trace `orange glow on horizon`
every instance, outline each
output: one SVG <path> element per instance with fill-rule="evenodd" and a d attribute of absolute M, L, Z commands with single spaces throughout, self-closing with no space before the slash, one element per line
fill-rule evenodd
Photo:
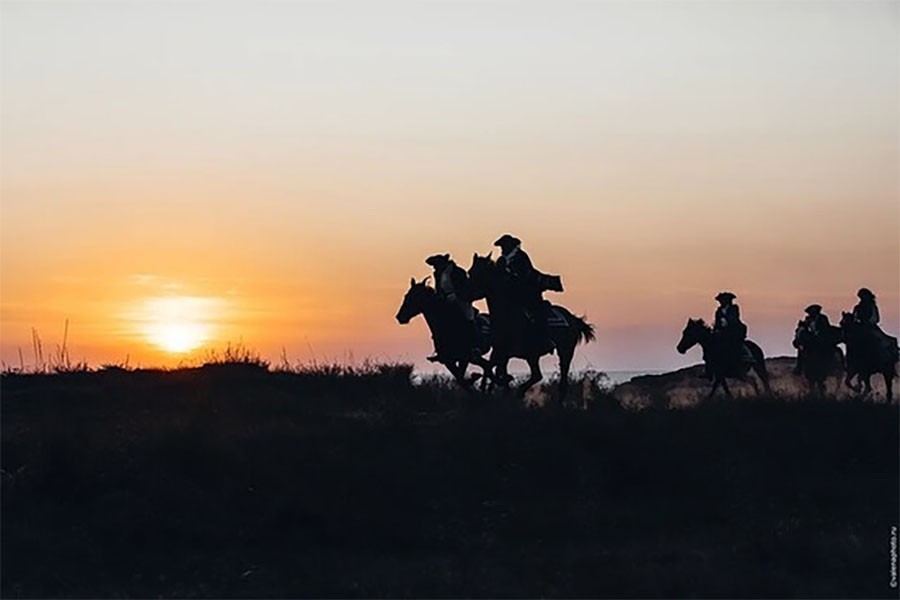
<path fill-rule="evenodd" d="M 428 276 L 427 255 L 448 252 L 465 268 L 503 232 L 517 235 L 539 270 L 562 275 L 566 293 L 546 295 L 597 325 L 598 343 L 579 349 L 574 366 L 612 370 L 684 366 L 697 359 L 673 351 L 687 317 L 711 317 L 719 290 L 734 291 L 752 336 L 770 355 L 789 354 L 794 326 L 808 303 L 821 303 L 832 320 L 853 306 L 859 286 L 877 293 L 884 330 L 895 336 L 900 328 L 900 113 L 897 11 L 886 3 L 575 3 L 564 6 L 449 3 L 390 9 L 374 4 L 351 13 L 327 3 L 213 4 L 132 3 L 89 9 L 88 3 L 18 3 L 3 5 L 2 176 L 0 180 L 0 361 L 15 367 L 41 361 L 31 342 L 36 329 L 48 350 L 65 341 L 72 358 L 95 366 L 129 360 L 132 366 L 179 366 L 238 342 L 277 363 L 283 352 L 292 361 L 362 358 L 419 361 L 432 352 L 429 332 L 421 317 L 404 327 L 393 319 L 411 278 Z"/>
<path fill-rule="evenodd" d="M 142 334 L 145 340 L 160 349 L 173 354 L 183 354 L 200 348 L 212 340 L 216 330 L 216 320 L 221 316 L 221 301 L 214 298 L 183 296 L 149 298 L 144 301 L 136 313 L 131 318 Z"/>

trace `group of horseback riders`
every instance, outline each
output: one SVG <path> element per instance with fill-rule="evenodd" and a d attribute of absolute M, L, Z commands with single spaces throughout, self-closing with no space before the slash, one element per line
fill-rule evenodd
<path fill-rule="evenodd" d="M 818 351 L 831 352 L 842 339 L 842 328 L 832 325 L 820 304 L 811 304 L 805 308 L 806 316 L 799 322 L 795 337 L 795 345 L 798 350 L 797 362 L 794 371 L 798 375 L 803 373 L 811 353 Z M 884 351 L 889 351 L 897 345 L 895 339 L 883 332 L 879 326 L 880 317 L 874 293 L 867 288 L 860 288 L 857 294 L 859 301 L 850 313 L 846 313 L 841 325 L 856 329 L 862 353 L 875 356 Z M 725 349 L 730 349 L 732 360 L 750 360 L 745 344 L 747 328 L 740 318 L 739 306 L 734 303 L 736 296 L 729 292 L 722 292 L 715 297 L 720 304 L 715 313 L 713 332 L 719 335 Z"/>
<path fill-rule="evenodd" d="M 842 341 L 847 342 L 848 351 L 847 362 L 890 360 L 897 350 L 897 339 L 888 335 L 879 327 L 880 316 L 874 293 L 867 288 L 861 288 L 857 294 L 859 301 L 851 312 L 844 312 L 839 326 L 832 325 L 820 304 L 812 304 L 805 309 L 806 315 L 798 324 L 795 336 L 794 344 L 798 351 L 797 364 L 794 373 L 799 374 L 806 372 L 809 361 L 817 356 L 829 358 L 835 355 L 835 347 Z"/>
<path fill-rule="evenodd" d="M 545 291 L 564 291 L 560 277 L 539 272 L 515 235 L 504 234 L 493 243 L 502 250 L 498 259 L 474 254 L 472 266 L 468 271 L 458 265 L 448 253 L 431 255 L 424 261 L 433 268 L 434 287 L 413 279 L 396 318 L 403 325 L 421 313 L 427 322 L 434 342 L 434 354 L 427 359 L 445 365 L 462 385 L 467 385 L 466 368 L 469 363 L 483 368 L 482 383 L 489 380 L 505 385 L 510 380 L 506 365 L 510 358 L 526 359 L 532 374 L 519 388 L 520 393 L 541 379 L 539 357 L 556 351 L 560 364 L 560 398 L 564 393 L 575 346 L 595 340 L 593 325 L 560 305 L 552 305 L 542 297 Z M 852 311 L 843 313 L 839 328 L 832 325 L 818 303 L 805 308 L 806 315 L 795 332 L 794 345 L 798 350 L 797 373 L 801 373 L 821 391 L 827 376 L 841 370 L 849 387 L 854 376 L 868 388 L 871 373 L 883 373 L 889 391 L 898 355 L 897 340 L 881 331 L 875 295 L 867 288 L 858 290 L 859 301 Z M 711 328 L 701 319 L 689 319 L 676 350 L 683 354 L 696 344 L 702 345 L 707 376 L 713 381 L 712 395 L 719 385 L 728 393 L 725 377 L 744 377 L 749 369 L 756 373 L 768 390 L 768 376 L 761 347 L 747 339 L 747 326 L 742 322 L 735 294 L 724 290 L 714 298 L 719 302 Z M 472 302 L 485 299 L 490 313 L 479 313 Z M 837 344 L 843 342 L 847 348 L 846 360 Z"/>
<path fill-rule="evenodd" d="M 504 234 L 493 243 L 502 251 L 496 263 L 503 275 L 514 299 L 523 311 L 536 337 L 545 345 L 552 345 L 548 331 L 548 313 L 550 305 L 543 297 L 543 291 L 564 291 L 559 276 L 546 275 L 535 268 L 520 239 L 510 234 Z M 433 268 L 434 286 L 438 298 L 455 309 L 471 331 L 472 340 L 477 340 L 480 334 L 476 319 L 479 314 L 472 303 L 479 298 L 474 292 L 467 272 L 446 253 L 429 256 L 425 262 Z M 753 360 L 744 343 L 747 337 L 747 326 L 742 322 L 735 294 L 724 290 L 714 298 L 719 304 L 715 312 L 712 331 L 721 342 L 721 347 L 737 362 Z M 841 340 L 841 329 L 831 324 L 821 305 L 812 304 L 805 309 L 806 316 L 798 324 L 798 353 L 795 373 L 802 373 L 807 355 L 813 347 L 832 348 Z M 860 326 L 862 337 L 876 353 L 881 346 L 890 345 L 892 338 L 883 332 L 878 325 L 880 318 L 874 292 L 862 287 L 857 294 L 859 301 L 852 311 L 852 324 Z M 436 346 L 435 353 L 427 359 L 440 362 L 440 348 Z"/>
<path fill-rule="evenodd" d="M 563 291 L 560 278 L 552 275 L 547 275 L 537 270 L 522 245 L 521 239 L 505 233 L 493 243 L 502 251 L 495 264 L 502 274 L 514 300 L 523 311 L 534 335 L 546 346 L 552 346 L 547 328 L 549 304 L 543 297 L 544 290 Z M 478 314 L 472 303 L 479 298 L 475 293 L 467 272 L 454 261 L 448 253 L 429 256 L 425 262 L 433 268 L 434 287 L 439 299 L 455 309 L 466 324 L 474 341 L 473 346 L 477 347 L 481 331 L 476 321 Z M 427 359 L 433 362 L 441 361 L 441 349 L 435 340 L 435 353 Z"/>

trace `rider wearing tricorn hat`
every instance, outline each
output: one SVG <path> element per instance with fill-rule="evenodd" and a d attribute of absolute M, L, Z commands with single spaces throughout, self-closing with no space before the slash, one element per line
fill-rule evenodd
<path fill-rule="evenodd" d="M 822 306 L 818 304 L 811 304 L 804 310 L 807 315 L 804 319 L 804 323 L 809 332 L 814 336 L 818 338 L 822 338 L 830 333 L 831 324 L 827 316 L 822 311 Z"/>
<path fill-rule="evenodd" d="M 472 305 L 472 296 L 467 273 L 450 258 L 450 254 L 437 254 L 428 257 L 425 261 L 428 265 L 433 267 L 433 272 L 437 297 L 458 310 L 464 321 L 468 323 L 472 331 L 472 335 L 475 336 L 475 311 Z M 439 360 L 437 350 L 435 354 L 427 358 L 432 361 Z"/>
<path fill-rule="evenodd" d="M 820 344 L 827 344 L 832 343 L 832 327 L 828 318 L 822 311 L 822 306 L 818 304 L 811 304 L 805 308 L 806 317 L 801 322 L 801 326 L 806 329 L 815 341 Z M 799 348 L 798 353 L 797 362 L 794 371 L 795 374 L 801 374 L 804 368 L 805 352 L 806 348 Z"/>
<path fill-rule="evenodd" d="M 752 359 L 749 355 L 749 351 L 745 348 L 743 343 L 746 338 L 747 328 L 740 318 L 739 306 L 733 302 L 736 297 L 732 292 L 722 291 L 715 298 L 719 303 L 715 313 L 713 330 L 725 343 L 725 347 L 730 350 L 731 357 L 735 360 L 739 360 L 743 356 Z"/>
<path fill-rule="evenodd" d="M 542 293 L 544 289 L 557 289 L 562 292 L 562 287 L 558 277 L 547 277 L 535 269 L 528 255 L 521 247 L 521 240 L 509 234 L 504 234 L 493 243 L 501 249 L 501 254 L 496 263 L 506 274 L 514 295 L 533 323 L 538 334 L 544 343 L 552 343 L 549 336 L 547 303 L 543 300 Z M 545 287 L 544 282 L 552 279 L 553 285 Z"/>

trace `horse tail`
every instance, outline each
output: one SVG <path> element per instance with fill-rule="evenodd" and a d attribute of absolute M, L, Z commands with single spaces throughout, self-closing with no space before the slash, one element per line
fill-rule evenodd
<path fill-rule="evenodd" d="M 575 329 L 577 337 L 577 343 L 589 343 L 596 340 L 595 328 L 593 324 L 587 322 L 584 316 L 580 317 L 572 315 L 573 321 L 573 325 Z"/>

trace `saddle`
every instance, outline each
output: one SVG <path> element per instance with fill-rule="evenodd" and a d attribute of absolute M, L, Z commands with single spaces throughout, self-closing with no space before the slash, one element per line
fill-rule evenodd
<path fill-rule="evenodd" d="M 564 314 L 555 306 L 546 301 L 545 302 L 546 323 L 548 327 L 559 328 L 565 328 L 570 326 L 570 325 Z M 532 312 L 527 309 L 524 309 L 524 313 L 526 317 L 531 323 L 535 323 L 535 317 Z"/>

